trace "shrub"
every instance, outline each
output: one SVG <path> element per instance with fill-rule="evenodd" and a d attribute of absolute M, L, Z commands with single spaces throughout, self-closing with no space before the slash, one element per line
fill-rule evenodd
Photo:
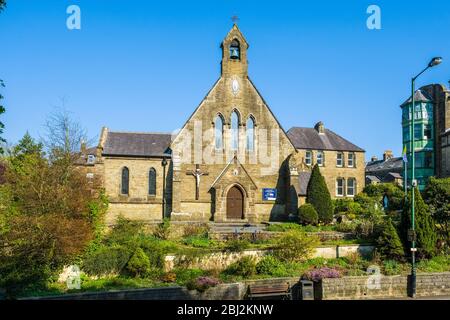
<path fill-rule="evenodd" d="M 424 200 L 428 205 L 431 213 L 434 219 L 439 227 L 438 232 L 441 240 L 447 243 L 447 246 L 450 246 L 450 177 L 446 178 L 438 179 L 431 176 L 424 191 Z"/>
<path fill-rule="evenodd" d="M 341 214 L 345 214 L 348 216 L 355 216 L 355 217 L 362 213 L 362 208 L 360 204 L 352 199 L 347 198 L 344 198 L 340 199 L 336 199 L 333 201 L 334 207 L 334 214 L 337 215 Z"/>
<path fill-rule="evenodd" d="M 365 187 L 363 191 L 366 195 L 374 200 L 378 205 L 381 209 L 383 206 L 382 200 L 385 194 L 388 198 L 388 211 L 399 210 L 403 208 L 404 197 L 405 195 L 401 187 L 396 184 L 392 183 L 379 183 L 381 184 L 372 185 L 372 184 Z"/>
<path fill-rule="evenodd" d="M 210 246 L 212 244 L 211 243 L 207 236 L 206 238 L 204 235 L 193 235 L 184 239 L 183 242 L 185 245 L 194 246 L 192 247 L 206 248 Z"/>
<path fill-rule="evenodd" d="M 92 275 L 101 276 L 111 274 L 120 274 L 124 268 L 131 256 L 132 252 L 128 248 L 119 245 L 115 245 L 111 247 L 103 246 L 99 247 L 96 251 L 90 253 L 84 257 L 83 262 L 82 268 L 87 274 Z"/>
<path fill-rule="evenodd" d="M 164 221 L 157 225 L 157 226 L 153 233 L 154 236 L 158 238 L 163 240 L 167 240 L 169 238 L 170 230 L 170 220 L 169 218 L 165 218 L 162 220 Z"/>
<path fill-rule="evenodd" d="M 383 262 L 383 268 L 384 274 L 389 276 L 392 275 L 397 275 L 401 273 L 401 266 L 397 261 L 393 260 L 387 260 Z"/>
<path fill-rule="evenodd" d="M 230 265 L 225 269 L 225 273 L 231 275 L 235 275 L 245 277 L 249 277 L 255 274 L 256 274 L 256 263 L 254 258 L 253 257 L 245 256 Z"/>
<path fill-rule="evenodd" d="M 377 200 L 369 196 L 365 193 L 363 192 L 359 192 L 354 198 L 354 202 L 359 204 L 362 209 L 363 213 L 364 212 L 370 209 L 374 209 L 376 205 L 378 208 L 380 205 Z"/>
<path fill-rule="evenodd" d="M 343 232 L 354 233 L 356 229 L 357 225 L 355 222 L 342 222 L 336 225 L 336 231 L 341 232 Z"/>
<path fill-rule="evenodd" d="M 266 229 L 266 231 L 277 232 L 283 232 L 294 229 L 297 230 L 301 230 L 302 228 L 302 226 L 297 223 L 287 222 L 283 223 L 270 224 Z"/>
<path fill-rule="evenodd" d="M 279 260 L 273 256 L 271 255 L 266 255 L 264 258 L 259 261 L 256 265 L 256 272 L 259 274 L 271 275 L 272 276 L 281 277 L 286 275 L 286 268 L 284 264 Z"/>
<path fill-rule="evenodd" d="M 321 174 L 317 163 L 312 170 L 311 177 L 308 183 L 307 189 L 307 193 L 306 202 L 312 204 L 316 210 L 318 214 L 319 220 L 322 223 L 327 224 L 331 222 L 333 218 L 333 205 L 330 194 L 327 187 L 325 180 Z"/>
<path fill-rule="evenodd" d="M 232 239 L 233 240 L 229 240 L 226 242 L 225 249 L 226 251 L 235 252 L 241 252 L 246 249 L 250 246 L 250 242 L 248 240 Z"/>
<path fill-rule="evenodd" d="M 187 284 L 187 288 L 190 290 L 196 290 L 200 292 L 204 292 L 206 290 L 211 287 L 213 287 L 219 284 L 219 280 L 215 278 L 206 276 L 201 276 L 197 278 L 197 279 L 189 281 Z"/>
<path fill-rule="evenodd" d="M 303 275 L 303 278 L 309 280 L 317 282 L 325 278 L 338 278 L 342 277 L 342 271 L 339 269 L 335 268 L 323 267 L 319 267 L 321 268 L 316 268 L 307 272 Z"/>
<path fill-rule="evenodd" d="M 318 222 L 318 214 L 313 205 L 312 205 L 308 203 L 299 207 L 299 221 L 301 224 L 308 225 L 316 225 Z"/>
<path fill-rule="evenodd" d="M 395 228 L 390 219 L 388 219 L 382 226 L 381 233 L 376 241 L 377 245 L 377 248 L 380 253 L 382 258 L 396 259 L 398 260 L 403 259 L 404 255 L 404 249 L 401 241 Z"/>
<path fill-rule="evenodd" d="M 173 270 L 173 271 L 176 275 L 176 279 L 177 283 L 181 285 L 185 285 L 190 281 L 199 277 L 205 274 L 205 271 L 200 269 L 194 269 L 196 268 L 190 269 L 182 268 L 178 268 Z"/>
<path fill-rule="evenodd" d="M 130 220 L 123 217 L 124 216 L 119 216 L 115 224 L 107 235 L 106 234 L 103 243 L 111 245 L 116 244 L 125 245 L 129 245 L 136 242 L 136 241 L 143 233 L 143 226 L 142 222 Z"/>
<path fill-rule="evenodd" d="M 208 225 L 204 224 L 200 225 L 196 224 L 189 224 L 183 227 L 183 236 L 186 237 L 191 237 L 195 236 L 202 237 L 207 237 L 208 235 L 209 228 Z"/>
<path fill-rule="evenodd" d="M 170 283 L 175 282 L 177 279 L 177 274 L 173 272 L 168 272 L 163 275 L 161 279 L 163 282 Z"/>
<path fill-rule="evenodd" d="M 435 254 L 436 250 L 437 237 L 435 223 L 429 211 L 428 207 L 423 200 L 420 193 L 417 188 L 414 189 L 415 195 L 415 223 L 417 251 L 418 257 L 431 257 Z M 407 233 L 411 226 L 411 211 L 410 200 L 406 202 L 402 215 L 401 226 L 401 234 L 405 246 L 409 251 L 410 243 L 407 238 Z M 409 192 L 408 199 L 411 199 L 411 192 Z"/>
<path fill-rule="evenodd" d="M 148 257 L 145 253 L 141 248 L 137 248 L 133 255 L 131 257 L 126 266 L 127 271 L 132 275 L 138 277 L 146 273 L 150 270 L 150 262 Z"/>
<path fill-rule="evenodd" d="M 308 236 L 303 232 L 293 230 L 283 233 L 276 241 L 276 248 L 273 253 L 275 257 L 282 261 L 289 262 L 300 262 L 308 259 L 313 252 L 315 248 L 319 243 L 318 237 L 312 236 Z"/>

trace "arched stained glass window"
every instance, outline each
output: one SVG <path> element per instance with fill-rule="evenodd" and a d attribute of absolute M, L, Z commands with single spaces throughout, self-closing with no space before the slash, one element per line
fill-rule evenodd
<path fill-rule="evenodd" d="M 156 171 L 154 168 L 150 168 L 149 173 L 149 195 L 156 195 Z"/>
<path fill-rule="evenodd" d="M 233 112 L 231 115 L 231 149 L 234 150 L 238 150 L 239 144 L 239 116 L 237 112 L 238 111 L 233 111 Z"/>
<path fill-rule="evenodd" d="M 249 117 L 246 124 L 246 128 L 247 146 L 247 150 L 250 151 L 254 151 L 254 142 L 255 138 L 254 129 L 255 125 L 254 120 L 252 117 Z"/>
<path fill-rule="evenodd" d="M 126 167 L 125 166 L 122 170 L 121 179 L 121 194 L 126 195 L 130 194 L 129 193 L 129 169 Z"/>
<path fill-rule="evenodd" d="M 214 127 L 215 133 L 215 149 L 223 149 L 223 119 L 221 115 L 217 115 L 215 119 Z"/>

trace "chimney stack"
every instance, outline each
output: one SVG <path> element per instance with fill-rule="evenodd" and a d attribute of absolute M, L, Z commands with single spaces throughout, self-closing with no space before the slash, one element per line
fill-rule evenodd
<path fill-rule="evenodd" d="M 383 160 L 385 161 L 389 159 L 393 158 L 392 150 L 386 150 L 383 154 Z"/>
<path fill-rule="evenodd" d="M 377 156 L 372 156 L 371 158 L 371 162 L 376 161 L 378 160 Z"/>
<path fill-rule="evenodd" d="M 316 131 L 320 134 L 323 134 L 325 129 L 324 128 L 323 122 L 321 121 L 319 121 L 314 127 Z"/>

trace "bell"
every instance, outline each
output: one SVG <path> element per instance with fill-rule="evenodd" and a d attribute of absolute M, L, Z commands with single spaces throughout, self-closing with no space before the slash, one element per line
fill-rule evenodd
<path fill-rule="evenodd" d="M 239 59 L 239 54 L 237 48 L 233 48 L 232 47 L 231 52 L 230 58 L 233 59 Z"/>

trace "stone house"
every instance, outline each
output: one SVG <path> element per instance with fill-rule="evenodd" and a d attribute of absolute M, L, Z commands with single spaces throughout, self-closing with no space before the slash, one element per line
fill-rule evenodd
<path fill-rule="evenodd" d="M 297 193 L 299 198 L 299 205 L 304 204 L 306 197 L 306 191 L 310 176 L 311 169 L 316 163 L 320 168 L 321 173 L 324 177 L 330 194 L 333 198 L 353 197 L 364 188 L 365 184 L 364 168 L 365 166 L 365 151 L 359 147 L 330 130 L 325 128 L 323 122 L 319 122 L 312 128 L 293 127 L 286 133 L 293 143 L 302 161 L 302 166 L 298 173 L 298 180 L 299 180 Z"/>

